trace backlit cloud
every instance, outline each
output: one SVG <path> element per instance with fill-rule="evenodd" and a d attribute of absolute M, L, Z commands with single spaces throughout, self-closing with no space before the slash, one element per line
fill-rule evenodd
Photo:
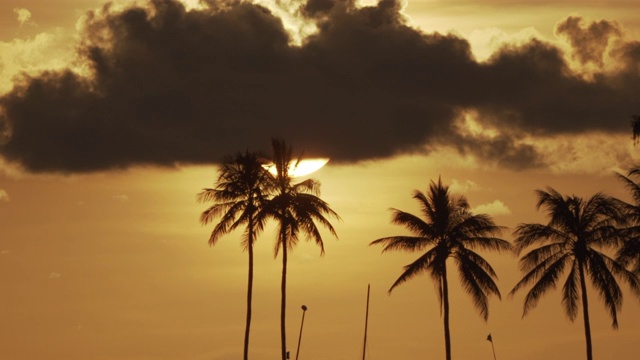
<path fill-rule="evenodd" d="M 480 189 L 480 186 L 476 183 L 470 180 L 460 181 L 453 179 L 451 184 L 449 188 L 452 193 L 463 194 Z"/>
<path fill-rule="evenodd" d="M 611 39 L 617 37 L 621 37 L 621 31 L 617 23 L 603 20 L 591 23 L 587 27 L 584 23 L 583 18 L 572 16 L 557 25 L 555 31 L 559 35 L 567 38 L 572 46 L 572 56 L 583 64 L 593 63 L 600 66 L 604 66 L 604 58 Z"/>
<path fill-rule="evenodd" d="M 26 25 L 24 24 L 30 23 L 32 14 L 31 13 L 28 9 L 24 8 L 16 8 L 12 11 L 17 15 L 17 19 L 21 26 Z"/>
<path fill-rule="evenodd" d="M 73 55 L 68 51 L 71 46 L 68 39 L 58 32 L 47 33 L 43 32 L 26 39 L 15 39 L 9 42 L 4 42 L 0 41 L 0 96 L 10 91 L 13 86 L 13 82 L 23 74 L 30 74 L 37 76 L 44 71 L 55 71 L 68 67 Z"/>
<path fill-rule="evenodd" d="M 130 197 L 128 195 L 120 194 L 118 195 L 114 195 L 112 198 L 117 201 L 122 202 L 128 202 L 130 201 Z"/>
<path fill-rule="evenodd" d="M 559 135 L 620 134 L 629 131 L 629 115 L 639 111 L 640 71 L 640 42 L 622 40 L 621 28 L 601 21 L 592 25 L 576 17 L 567 19 L 558 29 L 573 50 L 571 54 L 533 36 L 505 42 L 482 62 L 474 58 L 468 40 L 456 35 L 423 32 L 407 24 L 400 1 L 385 0 L 371 6 L 358 7 L 355 1 L 315 0 L 300 3 L 297 20 L 312 24 L 318 31 L 296 42 L 279 16 L 267 8 L 245 1 L 207 1 L 205 6 L 188 10 L 178 1 L 166 0 L 122 9 L 105 8 L 86 14 L 75 64 L 83 64 L 92 76 L 80 75 L 70 68 L 20 76 L 13 83 L 15 88 L 0 98 L 0 155 L 32 172 L 87 172 L 147 165 L 169 166 L 216 162 L 228 153 L 249 148 L 267 151 L 270 136 L 283 137 L 308 155 L 330 157 L 335 162 L 351 162 L 452 148 L 483 163 L 518 169 L 547 165 L 547 159 L 526 138 Z M 612 70 L 599 69 L 588 79 L 574 72 L 569 64 L 570 56 L 589 63 L 598 62 L 603 52 L 618 65 Z M 460 121 L 469 111 L 483 128 L 495 130 L 491 135 L 461 131 Z M 618 41 L 605 43 L 605 39 L 614 36 Z"/>
<path fill-rule="evenodd" d="M 478 61 L 485 61 L 491 57 L 496 51 L 505 46 L 510 44 L 523 45 L 529 42 L 533 39 L 541 39 L 544 37 L 539 32 L 539 31 L 532 27 L 528 27 L 513 34 L 509 34 L 503 30 L 496 28 L 490 28 L 479 30 L 474 30 L 469 36 L 468 40 L 471 45 L 473 53 Z"/>
<path fill-rule="evenodd" d="M 493 202 L 485 204 L 480 205 L 472 209 L 472 212 L 476 214 L 488 214 L 493 216 L 506 215 L 511 214 L 511 210 L 502 201 L 498 200 L 494 200 Z"/>
<path fill-rule="evenodd" d="M 0 189 L 0 202 L 8 202 L 10 199 L 9 195 L 4 189 Z"/>

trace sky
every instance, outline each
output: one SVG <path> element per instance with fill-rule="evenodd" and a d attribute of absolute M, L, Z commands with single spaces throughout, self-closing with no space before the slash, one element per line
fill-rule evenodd
<path fill-rule="evenodd" d="M 287 330 L 289 348 L 296 347 L 303 303 L 307 308 L 300 358 L 314 360 L 343 360 L 362 357 L 367 283 L 372 285 L 367 359 L 444 358 L 443 329 L 436 292 L 428 276 L 418 277 L 388 293 L 388 288 L 417 253 L 385 253 L 367 244 L 384 236 L 406 234 L 406 229 L 390 224 L 391 208 L 420 213 L 411 195 L 440 177 L 456 193 L 466 195 L 475 213 L 487 213 L 507 229 L 502 237 L 512 241 L 511 231 L 520 223 L 545 222 L 544 212 L 536 211 L 534 190 L 552 187 L 563 194 L 587 197 L 601 191 L 625 200 L 631 199 L 613 172 L 624 173 L 640 160 L 631 136 L 631 116 L 640 112 L 640 25 L 638 1 L 530 1 L 480 0 L 336 1 L 328 0 L 202 1 L 5 0 L 0 3 L 0 325 L 0 357 L 10 359 L 179 360 L 227 360 L 241 357 L 244 331 L 247 257 L 240 244 L 241 232 L 226 235 L 213 248 L 206 245 L 212 227 L 199 224 L 199 215 L 208 205 L 197 203 L 196 193 L 214 184 L 220 159 L 246 149 L 268 152 L 272 136 L 283 138 L 305 157 L 327 157 L 330 163 L 312 175 L 322 183 L 322 196 L 343 219 L 335 223 L 338 239 L 324 232 L 325 256 L 313 243 L 300 243 L 289 259 Z M 522 294 L 507 296 L 520 277 L 516 256 L 484 254 L 497 270 L 502 299 L 491 298 L 489 319 L 485 324 L 453 275 L 451 279 L 451 322 L 453 358 L 492 359 L 491 344 L 484 339 L 491 333 L 497 357 L 518 360 L 585 358 L 582 319 L 570 322 L 564 314 L 558 290 L 547 294 L 533 311 L 522 318 Z M 270 224 L 257 240 L 250 356 L 256 360 L 279 357 L 280 258 L 273 259 L 274 226 Z M 590 292 L 594 358 L 632 360 L 640 330 L 640 302 L 626 291 L 619 329 L 614 331 L 603 304 Z"/>

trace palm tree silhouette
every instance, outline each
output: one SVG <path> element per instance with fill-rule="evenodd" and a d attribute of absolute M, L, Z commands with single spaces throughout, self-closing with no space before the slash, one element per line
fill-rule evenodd
<path fill-rule="evenodd" d="M 381 238 L 374 241 L 369 245 L 384 245 L 383 252 L 394 250 L 415 251 L 428 250 L 415 261 L 404 267 L 404 271 L 391 287 L 389 293 L 397 286 L 423 272 L 427 272 L 435 283 L 444 320 L 444 328 L 446 359 L 451 360 L 451 347 L 449 321 L 449 294 L 446 261 L 451 258 L 456 264 L 463 287 L 471 296 L 475 306 L 486 322 L 489 313 L 488 296 L 495 295 L 500 298 L 500 292 L 495 282 L 497 275 L 489 263 L 473 250 L 478 249 L 498 251 L 512 251 L 510 242 L 491 236 L 502 232 L 502 227 L 496 225 L 488 214 L 472 214 L 467 199 L 463 196 L 451 196 L 448 187 L 443 185 L 440 178 L 436 184 L 431 180 L 429 189 L 426 194 L 416 190 L 413 196 L 419 203 L 425 220 L 404 211 L 393 209 L 392 223 L 405 227 L 416 236 L 394 236 Z"/>
<path fill-rule="evenodd" d="M 626 266 L 631 266 L 636 275 L 640 275 L 640 184 L 633 181 L 630 177 L 636 177 L 640 175 L 640 168 L 637 167 L 630 170 L 627 176 L 617 173 L 615 174 L 624 184 L 631 194 L 633 200 L 633 204 L 629 204 L 620 200 L 621 206 L 625 209 L 628 219 L 631 223 L 630 227 L 623 229 L 625 241 L 617 253 L 617 258 L 619 262 Z"/>
<path fill-rule="evenodd" d="M 276 170 L 275 179 L 275 195 L 266 203 L 260 218 L 272 218 L 278 222 L 278 237 L 275 244 L 274 257 L 282 250 L 281 310 L 281 335 L 282 359 L 286 360 L 287 355 L 286 340 L 286 283 L 288 251 L 293 250 L 303 232 L 308 239 L 312 239 L 320 248 L 322 256 L 324 252 L 324 246 L 322 237 L 316 222 L 327 228 L 332 235 L 337 237 L 335 230 L 327 218 L 327 215 L 339 220 L 338 214 L 331 209 L 327 203 L 319 198 L 320 183 L 314 179 L 309 179 L 293 184 L 293 177 L 289 170 L 297 165 L 299 160 L 294 160 L 292 156 L 292 148 L 286 145 L 284 141 L 279 139 L 272 139 L 273 153 L 273 164 Z"/>
<path fill-rule="evenodd" d="M 588 306 L 587 285 L 587 275 L 603 301 L 613 321 L 612 325 L 614 329 L 618 328 L 617 313 L 622 305 L 622 292 L 616 280 L 616 276 L 626 281 L 635 292 L 639 292 L 640 284 L 637 278 L 621 264 L 600 250 L 615 249 L 620 243 L 621 234 L 615 226 L 619 222 L 624 220 L 619 203 L 612 198 L 599 193 L 586 200 L 575 196 L 563 196 L 551 187 L 547 191 L 537 190 L 538 201 L 537 208 L 545 207 L 550 221 L 546 224 L 521 224 L 514 230 L 516 251 L 519 255 L 524 249 L 536 245 L 540 246 L 520 257 L 520 268 L 524 275 L 510 293 L 512 295 L 527 285 L 533 284 L 525 297 L 523 316 L 536 306 L 541 296 L 550 289 L 555 287 L 562 274 L 568 272 L 562 291 L 562 304 L 571 322 L 576 318 L 581 301 L 584 323 L 587 359 L 593 360 Z"/>
<path fill-rule="evenodd" d="M 211 246 L 215 245 L 219 238 L 242 225 L 246 225 L 242 242 L 243 248 L 248 251 L 249 262 L 248 279 L 246 324 L 244 342 L 244 360 L 248 359 L 249 338 L 252 310 L 253 265 L 253 247 L 257 234 L 263 229 L 264 223 L 257 215 L 267 200 L 273 184 L 272 177 L 264 168 L 259 156 L 255 152 L 237 153 L 234 157 L 227 157 L 220 167 L 218 177 L 215 188 L 206 188 L 198 194 L 198 202 L 214 202 L 214 204 L 201 213 L 200 220 L 202 224 L 207 224 L 220 216 L 220 220 L 214 228 L 208 241 Z"/>

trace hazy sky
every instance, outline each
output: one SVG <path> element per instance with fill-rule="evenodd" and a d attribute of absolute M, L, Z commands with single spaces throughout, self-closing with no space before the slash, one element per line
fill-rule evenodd
<path fill-rule="evenodd" d="M 0 3 L 0 285 L 0 357 L 9 359 L 228 360 L 241 357 L 244 327 L 247 257 L 239 244 L 240 233 L 231 233 L 212 248 L 206 245 L 211 228 L 199 225 L 198 215 L 207 205 L 195 203 L 195 194 L 215 181 L 217 163 L 223 156 L 247 149 L 267 151 L 272 136 L 282 137 L 306 155 L 331 157 L 329 164 L 313 175 L 322 182 L 322 197 L 341 215 L 337 240 L 326 234 L 324 258 L 313 244 L 300 243 L 291 256 L 288 292 L 288 345 L 295 348 L 302 304 L 308 305 L 300 358 L 343 360 L 361 357 L 367 283 L 372 283 L 369 349 L 371 359 L 444 358 L 443 328 L 436 294 L 429 277 L 417 278 L 387 294 L 387 289 L 416 254 L 383 254 L 366 244 L 380 237 L 405 233 L 404 229 L 389 224 L 389 207 L 419 213 L 410 195 L 438 178 L 469 199 L 474 211 L 492 214 L 498 223 L 513 229 L 518 223 L 544 221 L 544 214 L 536 212 L 533 189 L 551 186 L 563 193 L 587 197 L 601 190 L 627 200 L 625 189 L 611 174 L 627 170 L 640 158 L 631 138 L 630 116 L 640 113 L 640 8 L 638 1 L 376 1 L 286 0 L 256 2 L 186 1 L 117 1 L 108 6 L 103 0 L 5 0 Z M 584 335 L 581 318 L 572 324 L 563 313 L 559 292 L 550 293 L 522 320 L 522 296 L 506 296 L 520 277 L 515 257 L 486 255 L 498 271 L 502 300 L 492 299 L 488 324 L 484 323 L 452 275 L 452 350 L 455 359 L 493 359 L 487 333 L 492 332 L 498 359 L 584 359 Z M 273 260 L 274 227 L 269 227 L 257 240 L 251 358 L 274 359 L 279 353 L 279 259 Z M 627 295 L 616 332 L 596 294 L 590 293 L 595 358 L 635 360 L 635 344 L 640 334 L 640 302 Z"/>

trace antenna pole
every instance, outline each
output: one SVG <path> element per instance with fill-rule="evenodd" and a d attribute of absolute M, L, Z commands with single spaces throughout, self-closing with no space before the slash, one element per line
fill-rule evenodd
<path fill-rule="evenodd" d="M 489 333 L 486 340 L 490 342 L 492 347 L 493 354 L 494 360 L 496 360 L 495 348 L 494 346 L 493 339 L 491 333 Z"/>
<path fill-rule="evenodd" d="M 495 360 L 496 360 L 496 357 L 495 350 L 493 342 L 491 342 L 492 348 L 494 359 Z"/>
<path fill-rule="evenodd" d="M 361 359 L 365 360 L 366 352 L 367 335 L 368 325 L 369 310 L 370 290 L 370 284 L 368 284 L 367 293 L 366 315 L 365 320 L 364 343 L 363 346 L 363 358 Z"/>
<path fill-rule="evenodd" d="M 296 354 L 296 358 L 294 359 L 298 360 L 302 335 L 302 333 L 304 322 L 305 314 L 307 310 L 308 309 L 306 305 L 302 305 L 302 307 L 301 307 L 303 311 L 301 323 L 299 336 L 297 349 Z"/>

